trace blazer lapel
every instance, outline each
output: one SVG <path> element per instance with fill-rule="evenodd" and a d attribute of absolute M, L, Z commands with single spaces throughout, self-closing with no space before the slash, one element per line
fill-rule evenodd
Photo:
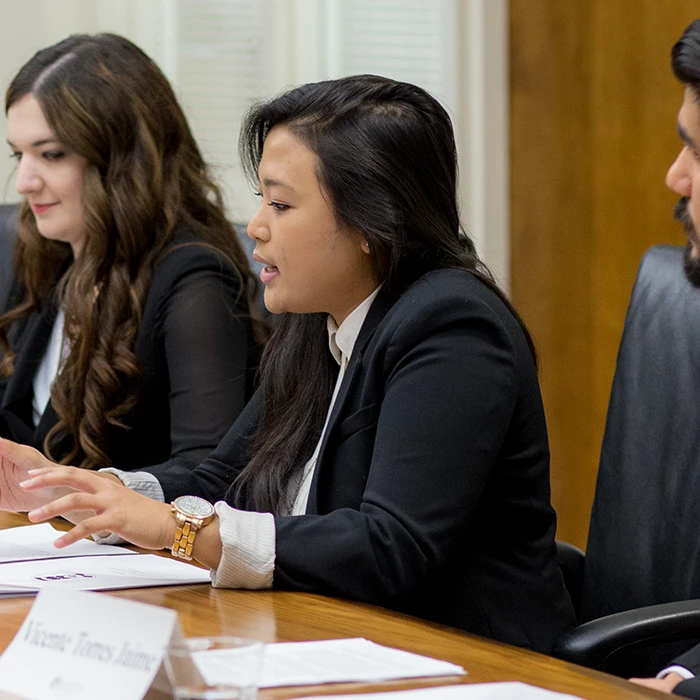
<path fill-rule="evenodd" d="M 19 353 L 15 370 L 9 379 L 3 397 L 3 408 L 11 411 L 20 417 L 31 426 L 32 418 L 33 380 L 38 367 L 44 356 L 51 334 L 56 315 L 52 305 L 48 304 L 44 311 L 29 320 L 20 343 L 21 349 Z"/>
<path fill-rule="evenodd" d="M 317 494 L 318 480 L 328 442 L 343 413 L 344 405 L 355 380 L 363 354 L 376 329 L 393 305 L 394 301 L 382 288 L 373 302 L 361 328 L 329 419 L 328 425 L 323 438 L 310 488 L 306 514 L 316 514 L 318 505 Z"/>

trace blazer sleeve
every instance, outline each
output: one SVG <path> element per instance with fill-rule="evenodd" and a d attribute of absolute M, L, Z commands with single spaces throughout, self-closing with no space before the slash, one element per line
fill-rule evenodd
<path fill-rule="evenodd" d="M 685 680 L 678 684 L 673 691 L 674 695 L 700 700 L 700 678 L 696 677 L 691 679 Z"/>
<path fill-rule="evenodd" d="M 332 479 L 338 492 L 343 488 L 339 470 L 351 468 L 355 460 L 370 460 L 360 509 L 342 508 L 323 514 L 276 518 L 275 587 L 337 595 L 393 607 L 419 590 L 432 570 L 444 563 L 470 534 L 470 524 L 479 509 L 489 507 L 481 499 L 490 481 L 498 478 L 494 470 L 508 433 L 518 391 L 518 370 L 513 340 L 503 321 L 507 312 L 504 307 L 495 313 L 482 299 L 436 299 L 434 303 L 426 302 L 432 290 L 425 284 L 420 288 L 422 312 L 408 312 L 404 321 L 397 324 L 383 357 L 380 380 L 374 388 L 375 402 L 345 419 L 328 439 L 331 464 L 319 464 L 318 481 Z M 529 355 L 530 373 L 536 383 L 534 366 Z"/>
<path fill-rule="evenodd" d="M 168 256 L 154 279 L 153 293 L 158 301 L 154 325 L 159 340 L 157 353 L 164 358 L 169 389 L 170 459 L 161 464 L 151 466 L 159 473 L 173 466 L 187 465 L 191 469 L 208 456 L 234 422 L 244 407 L 249 394 L 250 370 L 251 327 L 246 296 L 237 271 L 216 252 L 203 245 L 192 244 L 182 246 Z"/>
<path fill-rule="evenodd" d="M 697 676 L 694 678 L 683 681 L 674 689 L 673 694 L 687 697 L 700 699 L 700 678 L 696 675 L 700 673 L 700 645 L 696 645 L 685 652 L 680 656 L 673 660 L 673 665 L 678 665 L 688 669 Z"/>
<path fill-rule="evenodd" d="M 216 448 L 206 460 L 193 469 L 186 463 L 174 463 L 159 465 L 142 470 L 153 474 L 159 481 L 163 490 L 165 503 L 185 494 L 196 495 L 213 502 L 225 499 L 228 491 L 239 471 L 244 467 L 247 460 L 249 439 L 254 433 L 259 422 L 260 392 L 257 391 Z"/>

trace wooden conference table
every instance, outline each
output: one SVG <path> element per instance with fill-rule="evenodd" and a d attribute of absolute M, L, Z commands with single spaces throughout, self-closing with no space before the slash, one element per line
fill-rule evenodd
<path fill-rule="evenodd" d="M 593 700 L 630 700 L 634 698 L 661 698 L 670 696 L 636 686 L 618 678 L 514 647 L 494 642 L 373 606 L 311 594 L 271 591 L 243 591 L 214 589 L 207 584 L 185 586 L 137 589 L 112 592 L 108 594 L 177 610 L 185 636 L 230 635 L 253 637 L 267 642 L 330 639 L 344 637 L 364 637 L 378 643 L 449 661 L 463 666 L 469 673 L 462 677 L 362 684 L 341 684 L 260 691 L 259 698 L 289 698 L 305 695 L 374 692 L 447 684 L 501 681 L 520 681 Z M 33 598 L 0 599 L 0 652 L 4 651 L 19 628 L 33 603 Z M 25 516 L 0 512 L 0 529 L 29 524 Z"/>

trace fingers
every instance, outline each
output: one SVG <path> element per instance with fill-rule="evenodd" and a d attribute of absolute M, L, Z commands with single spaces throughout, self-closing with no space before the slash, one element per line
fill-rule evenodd
<path fill-rule="evenodd" d="M 134 492 L 124 486 L 120 481 L 104 478 L 101 474 L 76 468 L 58 465 L 30 470 L 29 478 L 19 484 L 24 492 L 32 492 L 35 507 L 27 514 L 31 522 L 42 522 L 61 515 L 77 524 L 73 529 L 55 541 L 55 546 L 62 548 L 94 533 L 112 532 L 137 545 L 149 549 L 161 549 L 173 542 L 175 525 L 170 506 Z M 53 499 L 48 503 L 35 498 L 48 491 Z"/>
<path fill-rule="evenodd" d="M 54 542 L 55 546 L 64 547 L 90 535 L 107 532 L 116 534 L 135 545 L 148 549 L 162 549 L 170 546 L 174 539 L 176 524 L 169 505 L 135 494 L 128 504 L 101 495 L 73 494 L 60 499 L 63 503 L 50 504 L 49 509 L 39 508 L 45 518 L 51 517 L 52 512 L 63 510 L 67 508 L 92 511 L 88 516 L 78 522 L 73 529 Z M 35 520 L 33 511 L 29 519 Z"/>
<path fill-rule="evenodd" d="M 19 483 L 22 488 L 29 491 L 49 487 L 69 487 L 75 490 L 95 494 L 100 487 L 115 486 L 114 482 L 99 477 L 96 473 L 73 467 L 53 466 L 49 468 L 30 469 L 29 474 L 30 478 Z"/>
<path fill-rule="evenodd" d="M 73 492 L 43 505 L 28 512 L 28 517 L 31 522 L 41 522 L 68 513 L 78 513 L 88 511 L 101 512 L 104 508 L 102 500 L 97 496 L 80 492 Z"/>
<path fill-rule="evenodd" d="M 57 516 L 63 516 L 74 522 L 83 521 L 92 513 L 102 513 L 115 499 L 111 497 L 119 490 L 118 500 L 123 494 L 124 486 L 99 477 L 96 473 L 71 467 L 57 467 L 30 470 L 30 479 L 20 482 L 20 487 L 26 492 L 37 492 L 41 494 L 50 494 L 47 499 L 41 499 L 27 515 L 31 522 L 42 522 Z"/>
<path fill-rule="evenodd" d="M 70 545 L 94 534 L 107 531 L 112 532 L 111 528 L 107 526 L 107 518 L 96 516 L 84 520 L 76 525 L 70 530 L 54 541 L 54 546 L 60 549 Z"/>

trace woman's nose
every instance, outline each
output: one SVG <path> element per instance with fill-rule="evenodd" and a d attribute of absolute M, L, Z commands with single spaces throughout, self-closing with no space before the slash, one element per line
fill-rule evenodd
<path fill-rule="evenodd" d="M 252 239 L 265 241 L 269 239 L 269 228 L 264 220 L 263 207 L 266 205 L 262 202 L 255 214 L 248 223 L 247 230 L 247 235 Z"/>
<path fill-rule="evenodd" d="M 16 189 L 19 194 L 25 196 L 39 192 L 43 185 L 41 178 L 31 163 L 30 159 L 24 158 L 18 162 L 16 173 Z"/>

